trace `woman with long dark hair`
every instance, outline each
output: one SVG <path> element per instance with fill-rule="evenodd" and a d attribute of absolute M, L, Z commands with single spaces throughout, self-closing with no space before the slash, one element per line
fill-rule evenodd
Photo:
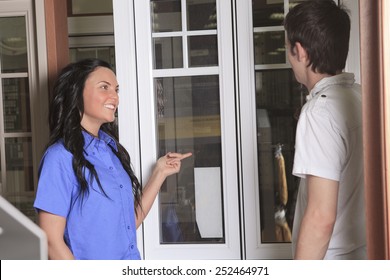
<path fill-rule="evenodd" d="M 158 159 L 149 180 L 143 190 L 132 168 L 129 154 L 119 142 L 116 128 L 115 115 L 119 102 L 119 86 L 110 64 L 98 59 L 87 59 L 68 65 L 61 72 L 55 84 L 49 115 L 50 139 L 40 165 L 38 188 L 34 206 L 38 212 L 40 226 L 47 233 L 50 259 L 140 259 L 136 238 L 136 229 L 143 221 L 150 209 L 160 188 L 166 177 L 179 172 L 182 160 L 192 154 L 169 153 Z"/>

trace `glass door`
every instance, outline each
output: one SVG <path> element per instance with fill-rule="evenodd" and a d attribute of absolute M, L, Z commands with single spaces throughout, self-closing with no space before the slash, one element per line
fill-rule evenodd
<path fill-rule="evenodd" d="M 291 259 L 291 230 L 298 182 L 291 174 L 294 150 L 295 132 L 299 111 L 305 100 L 306 91 L 296 80 L 287 59 L 283 20 L 290 7 L 302 1 L 293 0 L 151 0 L 147 1 L 114 1 L 115 34 L 122 34 L 115 37 L 116 62 L 118 79 L 121 86 L 121 104 L 119 108 L 119 132 L 122 142 L 130 152 L 136 172 L 145 183 L 157 158 L 169 151 L 192 152 L 194 156 L 184 161 L 180 173 L 167 179 L 138 236 L 144 259 Z"/>
<path fill-rule="evenodd" d="M 1 172 L 0 183 L 0 194 L 13 204 L 31 219 L 35 221 L 35 213 L 32 207 L 35 189 L 34 184 L 36 180 L 37 164 L 37 148 L 33 133 L 34 127 L 33 102 L 37 102 L 37 88 L 34 58 L 34 47 L 32 5 L 31 1 L 21 1 L 17 3 L 8 1 L 0 2 L 1 11 L 0 16 L 0 140 L 0 168 Z"/>
<path fill-rule="evenodd" d="M 295 199 L 298 189 L 298 179 L 291 174 L 294 154 L 295 131 L 300 110 L 306 99 L 307 92 L 306 88 L 297 82 L 287 59 L 287 51 L 285 47 L 285 34 L 283 26 L 284 17 L 292 7 L 305 0 L 246 0 L 236 1 L 237 13 L 237 42 L 238 70 L 241 129 L 242 173 L 245 232 L 245 259 L 291 259 L 291 234 L 294 216 L 295 204 Z M 358 44 L 350 42 L 350 55 L 347 61 L 347 70 L 360 74 L 358 65 L 359 53 Z M 341 1 L 352 11 L 351 21 L 356 24 L 358 7 L 355 1 Z M 358 42 L 358 30 L 352 28 L 351 42 Z"/>
<path fill-rule="evenodd" d="M 296 80 L 287 59 L 283 21 L 285 15 L 292 6 L 303 1 L 273 0 L 241 1 L 237 6 L 238 26 L 237 42 L 238 46 L 239 68 L 242 140 L 244 201 L 245 213 L 254 208 L 254 215 L 244 215 L 246 246 L 245 251 L 247 259 L 291 259 L 291 230 L 295 205 L 294 200 L 298 185 L 297 179 L 291 174 L 294 151 L 295 131 L 299 111 L 305 100 L 305 90 Z"/>
<path fill-rule="evenodd" d="M 121 104 L 118 111 L 120 136 L 132 157 L 136 172 L 145 183 L 157 158 L 170 151 L 192 152 L 193 156 L 183 162 L 181 172 L 167 179 L 138 236 L 144 259 L 241 259 L 241 254 L 237 164 L 237 157 L 234 70 L 233 66 L 232 13 L 230 0 L 153 0 L 149 1 L 114 1 L 114 19 L 115 33 L 123 36 L 115 36 L 116 57 L 122 57 L 116 62 L 118 79 L 121 86 Z M 131 91 L 123 94 L 123 88 Z M 131 55 L 135 49 L 136 56 Z"/>
<path fill-rule="evenodd" d="M 152 79 L 145 79 L 141 72 L 139 76 L 139 93 L 148 93 L 139 96 L 141 103 L 154 104 L 152 108 L 141 107 L 140 115 L 146 121 L 141 123 L 141 153 L 143 158 L 149 156 L 143 167 L 149 169 L 155 160 L 169 151 L 192 152 L 193 156 L 183 162 L 181 171 L 178 175 L 169 177 L 163 186 L 156 203 L 144 225 L 145 258 L 206 258 L 240 258 L 240 250 L 238 210 L 238 201 L 235 117 L 234 91 L 231 22 L 231 8 L 227 1 L 205 0 L 200 1 L 188 0 L 177 0 L 163 1 L 153 0 L 142 4 L 136 3 L 136 17 L 148 19 L 141 25 L 150 26 L 150 36 L 140 36 L 139 40 L 145 40 L 151 55 L 147 72 L 151 74 Z"/>

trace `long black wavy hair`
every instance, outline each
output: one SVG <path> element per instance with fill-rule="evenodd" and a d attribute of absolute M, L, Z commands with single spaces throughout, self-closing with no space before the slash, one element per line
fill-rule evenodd
<path fill-rule="evenodd" d="M 48 147 L 63 138 L 65 148 L 73 154 L 72 166 L 76 176 L 80 185 L 79 195 L 83 199 L 89 192 L 88 184 L 95 178 L 100 188 L 105 195 L 104 190 L 94 166 L 84 156 L 84 139 L 82 132 L 81 120 L 84 113 L 84 109 L 83 94 L 85 83 L 90 74 L 98 67 L 104 67 L 113 70 L 110 64 L 102 60 L 93 58 L 94 59 L 85 59 L 68 65 L 62 69 L 54 85 L 52 98 L 49 110 L 49 117 L 50 137 Z M 131 179 L 134 198 L 135 209 L 140 205 L 142 190 L 141 186 L 131 166 L 130 156 L 124 147 L 119 142 L 116 121 L 104 124 L 99 128 L 112 137 L 115 141 L 119 151 L 113 150 Z M 86 179 L 84 173 L 87 168 L 90 172 L 90 177 Z"/>

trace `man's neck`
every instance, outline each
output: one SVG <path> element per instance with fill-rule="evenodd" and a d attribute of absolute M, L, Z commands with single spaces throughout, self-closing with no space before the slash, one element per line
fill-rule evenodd
<path fill-rule="evenodd" d="M 329 77 L 333 76 L 332 75 L 324 73 L 320 73 L 312 72 L 314 71 L 308 69 L 308 71 L 306 77 L 306 81 L 305 85 L 308 90 L 308 92 L 310 92 L 318 82 L 324 78 Z"/>

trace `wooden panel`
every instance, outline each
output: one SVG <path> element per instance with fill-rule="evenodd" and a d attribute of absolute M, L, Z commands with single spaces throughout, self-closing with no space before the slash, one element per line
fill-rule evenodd
<path fill-rule="evenodd" d="M 369 259 L 389 259 L 388 222 L 386 218 L 387 207 L 386 202 L 386 180 L 385 175 L 386 145 L 384 109 L 385 111 L 384 100 L 383 58 L 381 19 L 382 1 L 360 1 L 361 56 L 362 99 L 363 107 L 363 128 L 365 179 L 366 205 L 367 229 L 367 247 Z"/>
<path fill-rule="evenodd" d="M 45 11 L 46 33 L 47 47 L 48 69 L 48 78 L 49 90 L 51 90 L 54 82 L 60 70 L 69 63 L 68 29 L 67 26 L 67 1 L 49 0 L 45 0 Z"/>

